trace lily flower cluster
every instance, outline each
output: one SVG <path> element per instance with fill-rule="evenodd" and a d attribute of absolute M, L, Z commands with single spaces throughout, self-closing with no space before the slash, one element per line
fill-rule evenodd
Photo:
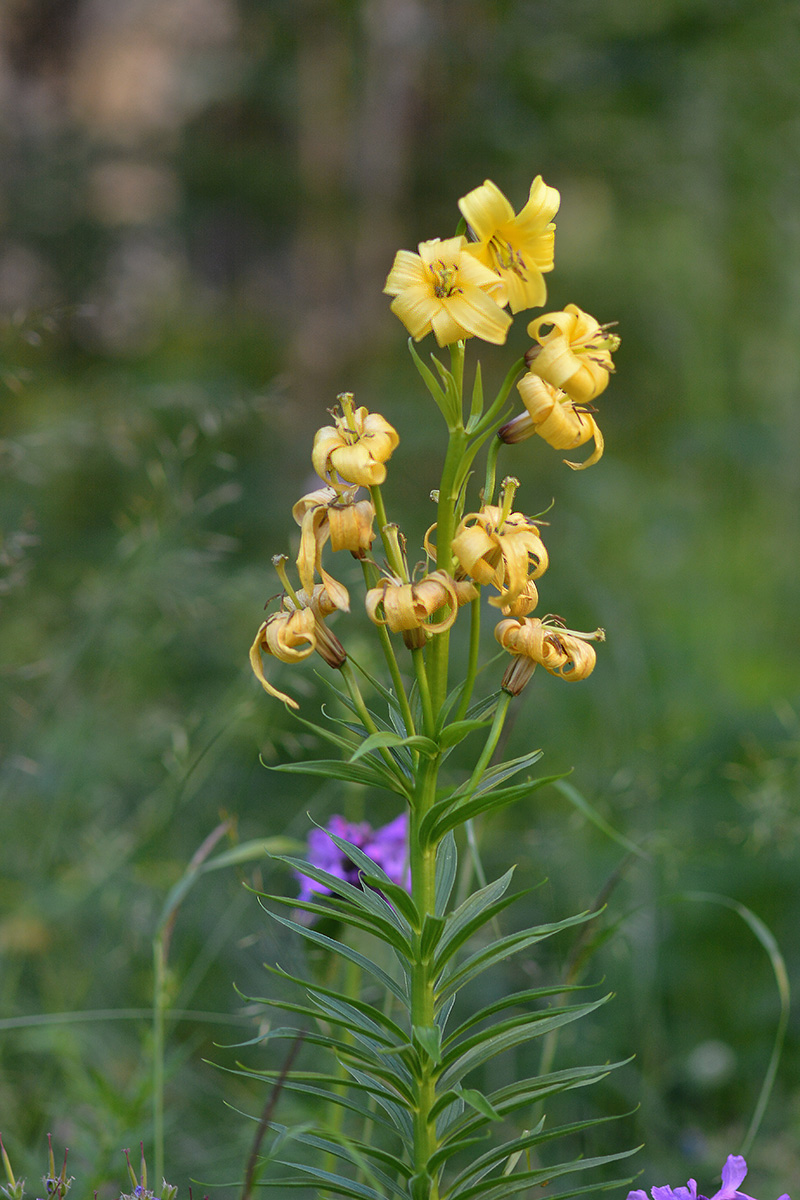
<path fill-rule="evenodd" d="M 747 1165 L 744 1157 L 737 1155 L 729 1155 L 721 1172 L 722 1186 L 709 1200 L 755 1200 L 739 1190 L 739 1186 L 744 1180 L 747 1173 Z M 696 1180 L 690 1178 L 687 1185 L 673 1189 L 667 1186 L 652 1187 L 651 1192 L 652 1200 L 708 1200 L 703 1196 L 698 1196 Z M 649 1200 L 644 1190 L 638 1189 L 629 1192 L 627 1200 Z M 784 1193 L 778 1200 L 790 1200 L 788 1193 Z"/>
<path fill-rule="evenodd" d="M 516 509 L 517 479 L 505 478 L 498 501 L 493 503 L 494 465 L 501 445 L 537 434 L 555 448 L 571 450 L 593 439 L 594 451 L 583 463 L 564 460 L 576 470 L 600 460 L 604 442 L 593 414 L 592 401 L 606 389 L 619 339 L 573 303 L 563 310 L 539 316 L 527 326 L 534 343 L 514 373 L 525 411 L 508 421 L 503 410 L 508 388 L 481 422 L 473 407 L 476 444 L 494 433 L 490 470 L 478 509 L 464 513 L 471 450 L 468 436 L 462 441 L 463 459 L 447 482 L 449 494 L 424 539 L 425 561 L 409 570 L 404 536 L 386 517 L 381 491 L 400 436 L 383 415 L 356 404 L 351 393 L 343 393 L 329 423 L 316 432 L 311 458 L 321 486 L 299 499 L 291 511 L 301 533 L 297 559 L 298 589 L 289 582 L 284 555 L 273 559 L 284 589 L 277 610 L 262 623 L 249 652 L 253 672 L 268 693 L 297 709 L 297 702 L 266 679 L 264 655 L 294 665 L 316 652 L 333 668 L 344 669 L 347 651 L 325 623 L 335 612 L 350 612 L 350 592 L 322 561 L 325 551 L 347 551 L 362 562 L 366 584 L 365 614 L 379 628 L 395 684 L 398 678 L 388 635 L 399 634 L 411 652 L 422 651 L 431 640 L 449 633 L 463 607 L 477 601 L 482 587 L 490 588 L 489 601 L 503 616 L 494 636 L 514 659 L 500 686 L 515 696 L 539 665 L 562 680 L 586 679 L 596 663 L 591 643 L 605 637 L 601 628 L 585 634 L 566 629 L 560 617 L 531 618 L 539 600 L 537 582 L 549 565 L 539 521 Z M 546 303 L 545 275 L 554 268 L 555 217 L 561 196 L 538 175 L 518 215 L 498 187 L 488 180 L 459 200 L 463 231 L 454 237 L 421 242 L 416 253 L 399 249 L 385 284 L 392 308 L 416 341 L 432 332 L 440 346 L 449 346 L 463 366 L 465 340 L 475 337 L 494 344 L 504 343 L 515 313 Z M 435 365 L 461 406 L 460 382 L 434 359 Z M 372 559 L 376 520 L 385 556 L 383 565 Z M 447 423 L 469 433 L 459 412 Z"/>

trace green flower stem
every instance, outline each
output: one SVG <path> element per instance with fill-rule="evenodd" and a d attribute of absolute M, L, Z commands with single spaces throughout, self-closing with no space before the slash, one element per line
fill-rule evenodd
<path fill-rule="evenodd" d="M 450 432 L 447 451 L 440 484 L 437 514 L 436 542 L 437 548 L 437 569 L 445 571 L 448 575 L 452 575 L 453 569 L 452 543 L 455 532 L 455 518 L 458 499 L 458 478 L 460 466 L 470 439 L 462 427 Z M 437 712 L 446 698 L 449 651 L 449 630 L 433 638 L 430 650 L 432 700 Z"/>
<path fill-rule="evenodd" d="M 470 639 L 467 669 L 461 698 L 458 709 L 453 720 L 458 721 L 464 719 L 468 710 L 478 669 L 480 644 L 481 620 L 480 595 L 470 603 Z"/>
<path fill-rule="evenodd" d="M 430 844 L 421 847 L 419 832 L 421 822 L 435 801 L 440 760 L 439 755 L 420 764 L 410 818 L 410 855 L 413 899 L 421 917 L 435 912 L 435 885 L 436 847 Z M 415 1173 L 424 1173 L 437 1145 L 435 1121 L 429 1116 L 436 1099 L 437 1066 L 420 1046 L 421 1073 L 414 1083 L 416 1101 L 413 1126 L 413 1160 Z M 411 1021 L 414 1028 L 430 1028 L 434 1026 L 434 990 L 435 978 L 432 963 L 422 957 L 421 932 L 414 934 L 411 979 Z M 429 1200 L 438 1200 L 438 1186 L 433 1182 Z"/>
<path fill-rule="evenodd" d="M 463 422 L 463 380 L 465 356 L 465 341 L 458 341 L 449 345 L 451 364 L 451 373 L 455 381 L 457 401 L 457 411 L 459 415 L 459 428 Z"/>
<path fill-rule="evenodd" d="M 390 524 L 388 520 L 381 491 L 379 485 L 374 485 L 369 489 L 384 547 L 386 558 L 393 573 L 404 582 L 408 582 L 406 566 L 393 539 L 384 536 L 384 528 Z"/>
<path fill-rule="evenodd" d="M 354 705 L 363 724 L 370 734 L 378 733 L 379 729 L 370 715 L 362 696 L 358 683 L 349 662 L 345 660 L 344 664 L 339 669 L 344 679 L 349 693 Z M 396 763 L 390 753 L 385 747 L 380 747 L 380 754 L 392 771 L 396 771 Z"/>
<path fill-rule="evenodd" d="M 378 634 L 394 687 L 396 696 L 400 706 L 407 732 L 411 736 L 416 732 L 413 717 L 395 653 L 388 630 L 384 625 L 377 625 Z M 372 573 L 368 562 L 362 559 L 362 568 L 367 589 L 371 588 L 374 584 L 370 577 Z"/>
<path fill-rule="evenodd" d="M 423 725 L 426 736 L 431 737 L 435 736 L 436 725 L 425 659 L 424 649 L 420 647 L 411 651 L 416 674 L 416 678 L 423 712 Z M 434 642 L 443 635 L 437 635 Z"/>
<path fill-rule="evenodd" d="M 492 725 L 482 752 L 477 762 L 463 794 L 460 798 L 459 804 L 465 803 L 471 799 L 477 787 L 480 783 L 495 751 L 502 732 L 511 698 L 510 693 L 502 691 L 498 700 Z"/>

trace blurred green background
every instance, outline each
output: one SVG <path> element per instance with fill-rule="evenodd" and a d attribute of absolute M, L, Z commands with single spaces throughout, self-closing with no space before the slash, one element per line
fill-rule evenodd
<path fill-rule="evenodd" d="M 606 820 L 650 853 L 632 861 L 553 790 L 482 832 L 488 872 L 518 860 L 535 920 L 588 907 L 613 877 L 603 945 L 584 976 L 618 994 L 562 1051 L 588 1061 L 638 1056 L 586 1105 L 638 1113 L 606 1135 L 612 1148 L 645 1140 L 643 1183 L 708 1181 L 745 1134 L 768 1063 L 779 1007 L 765 951 L 731 911 L 668 899 L 683 890 L 719 891 L 749 906 L 769 925 L 798 980 L 800 472 L 800 10 L 796 3 L 734 0 L 465 0 L 127 0 L 5 0 L 0 35 L 0 309 L 2 749 L 0 831 L 0 1109 L 4 1139 L 21 1174 L 39 1175 L 46 1132 L 71 1147 L 71 1170 L 87 1183 L 120 1177 L 120 1148 L 150 1137 L 151 942 L 166 895 L 218 822 L 233 817 L 238 839 L 305 833 L 349 802 L 338 790 L 269 774 L 260 764 L 306 751 L 307 737 L 254 683 L 245 658 L 268 597 L 279 589 L 269 559 L 297 541 L 289 509 L 309 484 L 311 436 L 342 389 L 388 416 L 402 436 L 386 491 L 414 546 L 428 523 L 442 445 L 439 415 L 424 395 L 381 287 L 396 248 L 454 231 L 457 197 L 491 177 L 519 208 L 536 173 L 563 193 L 548 305 L 575 302 L 622 333 L 616 376 L 599 406 L 607 450 L 601 466 L 576 476 L 539 440 L 512 448 L 500 466 L 521 478 L 520 507 L 536 513 L 554 498 L 542 603 L 580 629 L 602 624 L 609 634 L 593 679 L 574 689 L 538 674 L 516 712 L 512 744 L 545 746 L 547 771 L 576 767 L 570 781 Z M 184 898 L 170 942 L 173 1007 L 202 1014 L 169 1027 L 167 1176 L 177 1183 L 240 1179 L 253 1128 L 235 1110 L 260 1111 L 264 1089 L 210 1064 L 274 1066 L 273 1051 L 220 1049 L 255 1035 L 264 1014 L 239 998 L 270 990 L 262 961 L 296 965 L 301 951 L 269 925 L 242 881 L 292 889 L 294 881 L 265 864 L 209 875 Z M 749 1185 L 770 1195 L 799 1185 L 800 1053 L 794 1019 L 771 1103 L 752 1153 Z M 503 350 L 481 352 L 490 384 L 527 345 L 523 317 Z M 570 959 L 568 944 L 513 969 L 550 978 Z M 314 710 L 315 675 L 303 668 L 280 678 Z M 377 824 L 395 814 L 382 798 L 366 814 Z M 363 632 L 348 633 L 348 646 L 367 654 Z"/>

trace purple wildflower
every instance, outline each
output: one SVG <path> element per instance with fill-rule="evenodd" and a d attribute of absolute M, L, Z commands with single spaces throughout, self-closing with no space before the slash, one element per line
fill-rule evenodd
<path fill-rule="evenodd" d="M 311 864 L 348 883 L 358 886 L 359 870 L 331 839 L 330 833 L 354 845 L 375 862 L 393 882 L 409 890 L 411 884 L 408 854 L 408 829 L 407 814 L 403 813 L 393 821 L 377 829 L 366 822 L 352 823 L 337 815 L 332 817 L 325 829 L 315 828 L 308 836 L 308 860 Z M 314 893 L 329 894 L 330 888 L 309 878 L 298 871 L 300 887 L 299 900 L 308 901 Z"/>
<path fill-rule="evenodd" d="M 729 1155 L 722 1170 L 722 1187 L 709 1200 L 754 1200 L 755 1199 L 737 1190 L 747 1174 L 746 1160 L 741 1156 Z M 708 1200 L 706 1197 L 697 1195 L 697 1185 L 695 1179 L 689 1179 L 687 1186 L 673 1189 L 668 1186 L 652 1187 L 651 1192 L 652 1200 Z M 649 1200 L 644 1190 L 639 1189 L 629 1192 L 627 1200 Z M 785 1193 L 778 1200 L 790 1200 L 789 1195 Z"/>

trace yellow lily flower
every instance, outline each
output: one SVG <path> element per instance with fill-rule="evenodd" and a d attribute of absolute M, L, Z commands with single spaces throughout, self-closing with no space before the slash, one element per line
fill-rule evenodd
<path fill-rule="evenodd" d="M 543 621 L 537 618 L 527 617 L 521 620 L 512 618 L 501 621 L 495 628 L 495 639 L 516 658 L 506 671 L 501 685 L 503 689 L 513 695 L 519 694 L 534 672 L 536 665 L 541 664 L 550 674 L 569 681 L 576 681 L 587 678 L 595 667 L 596 654 L 591 642 L 605 640 L 605 631 L 599 628 L 591 633 L 582 633 L 565 629 L 557 618 L 547 618 Z"/>
<path fill-rule="evenodd" d="M 288 595 L 283 598 L 281 608 L 262 623 L 250 648 L 249 657 L 253 672 L 267 693 L 296 709 L 300 708 L 296 701 L 269 683 L 264 672 L 262 653 L 271 655 L 286 663 L 300 662 L 316 650 L 331 667 L 340 668 L 346 660 L 345 651 L 338 639 L 324 624 L 323 618 L 340 607 L 328 593 L 323 585 L 316 585 L 310 594 L 303 591 L 296 593 L 297 606 Z"/>
<path fill-rule="evenodd" d="M 542 274 L 553 269 L 555 225 L 552 220 L 560 204 L 560 193 L 544 183 L 538 175 L 531 185 L 528 201 L 516 217 L 510 203 L 493 181 L 487 180 L 460 200 L 459 207 L 476 241 L 468 245 L 468 251 L 502 278 L 511 313 L 543 305 L 546 300 L 546 286 Z"/>
<path fill-rule="evenodd" d="M 564 311 L 547 313 L 528 324 L 528 333 L 537 343 L 525 356 L 529 370 L 554 386 L 563 390 L 576 404 L 587 404 L 604 391 L 608 384 L 609 374 L 614 369 L 611 355 L 620 345 L 619 336 L 608 332 L 608 325 L 603 325 L 571 303 Z M 549 326 L 547 333 L 541 331 Z"/>
<path fill-rule="evenodd" d="M 573 402 L 562 390 L 544 381 L 540 376 L 529 372 L 518 382 L 517 387 L 527 411 L 506 423 L 497 433 L 504 442 L 515 443 L 536 433 L 555 449 L 574 449 L 594 438 L 595 449 L 589 458 L 582 462 L 563 461 L 574 470 L 581 470 L 596 463 L 602 457 L 604 446 L 603 436 L 591 413 Z"/>
<path fill-rule="evenodd" d="M 404 250 L 398 250 L 383 291 L 394 297 L 390 307 L 417 341 L 432 331 L 440 348 L 473 335 L 492 344 L 504 344 L 512 318 L 501 308 L 506 301 L 498 275 L 470 253 L 466 239 L 462 236 L 443 240 L 435 239 L 418 244 L 419 254 Z"/>
<path fill-rule="evenodd" d="M 385 625 L 393 632 L 402 632 L 407 645 L 413 648 L 424 644 L 425 638 L 449 629 L 455 621 L 460 603 L 473 598 L 444 571 L 438 570 L 415 582 L 406 583 L 394 575 L 386 579 L 383 583 L 367 591 L 366 608 L 369 618 L 377 625 Z M 440 609 L 446 610 L 442 619 L 434 622 L 429 619 Z"/>
<path fill-rule="evenodd" d="M 312 453 L 313 469 L 337 492 L 345 491 L 352 485 L 369 487 L 382 484 L 386 476 L 385 464 L 399 443 L 399 436 L 392 426 L 378 413 L 369 413 L 366 407 L 354 408 L 352 393 L 343 393 L 339 398 L 342 404 L 342 413 L 333 413 L 335 424 L 319 429 L 315 436 Z"/>
<path fill-rule="evenodd" d="M 349 550 L 356 558 L 364 558 L 371 548 L 375 536 L 372 526 L 375 515 L 374 506 L 370 500 L 355 501 L 356 487 L 339 493 L 333 487 L 327 486 L 304 495 L 294 506 L 291 514 L 301 529 L 301 540 L 297 563 L 301 584 L 308 594 L 314 589 L 314 573 L 318 573 L 330 596 L 335 597 L 339 608 L 349 611 L 349 596 L 345 587 L 340 584 L 321 566 L 321 551 L 329 539 L 333 550 Z"/>
<path fill-rule="evenodd" d="M 480 584 L 493 584 L 501 594 L 490 599 L 489 603 L 511 613 L 512 607 L 523 596 L 522 604 L 529 603 L 533 595 L 527 590 L 530 582 L 541 576 L 547 568 L 549 561 L 547 550 L 542 542 L 536 523 L 522 513 L 509 511 L 513 494 L 508 485 L 517 483 L 508 479 L 502 506 L 483 506 L 479 512 L 468 514 L 461 520 L 452 543 L 452 550 L 466 574 Z"/>

